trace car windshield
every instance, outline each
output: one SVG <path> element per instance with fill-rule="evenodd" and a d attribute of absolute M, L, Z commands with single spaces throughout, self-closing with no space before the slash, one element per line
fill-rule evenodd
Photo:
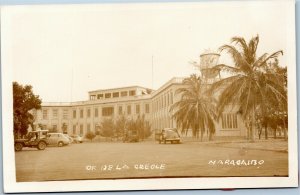
<path fill-rule="evenodd" d="M 166 131 L 166 136 L 171 137 L 179 137 L 177 133 L 177 132 L 171 130 L 167 130 L 169 131 Z"/>

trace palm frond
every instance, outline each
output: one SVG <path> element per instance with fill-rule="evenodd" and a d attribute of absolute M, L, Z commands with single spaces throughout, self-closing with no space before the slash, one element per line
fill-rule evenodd
<path fill-rule="evenodd" d="M 265 66 L 267 61 L 274 58 L 277 58 L 280 54 L 283 55 L 283 51 L 281 50 L 278 51 L 273 53 L 267 57 L 262 61 L 260 61 L 256 63 L 255 61 L 254 65 L 255 63 L 255 67 L 260 67 Z"/>

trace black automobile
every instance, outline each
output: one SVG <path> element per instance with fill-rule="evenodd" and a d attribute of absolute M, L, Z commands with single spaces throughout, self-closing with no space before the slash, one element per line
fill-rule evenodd
<path fill-rule="evenodd" d="M 28 132 L 28 134 L 24 137 L 26 138 L 16 139 L 14 141 L 14 145 L 15 151 L 20 151 L 25 147 L 37 148 L 39 150 L 44 150 L 47 146 L 49 144 L 47 138 L 48 130 L 36 130 L 38 131 L 34 131 Z"/>
<path fill-rule="evenodd" d="M 159 142 L 160 145 L 162 143 L 167 144 L 165 143 L 170 142 L 172 144 L 179 144 L 181 141 L 180 137 L 176 128 L 164 128 L 164 129 L 156 131 L 155 136 L 155 140 Z"/>

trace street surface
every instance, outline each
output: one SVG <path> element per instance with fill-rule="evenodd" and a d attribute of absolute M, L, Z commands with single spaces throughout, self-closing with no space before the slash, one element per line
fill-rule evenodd
<path fill-rule="evenodd" d="M 241 143 L 237 144 L 218 144 L 195 142 L 185 142 L 181 144 L 159 144 L 151 140 L 135 143 L 109 142 L 89 142 L 61 147 L 47 147 L 44 151 L 40 151 L 34 148 L 23 148 L 23 151 L 15 152 L 16 164 L 16 177 L 18 182 L 27 181 L 42 181 L 65 180 L 92 179 L 123 178 L 134 178 L 179 177 L 193 177 L 248 176 L 288 176 L 288 153 L 283 151 L 273 151 L 254 148 L 250 149 L 241 147 Z M 250 143 L 254 146 L 261 143 Z"/>

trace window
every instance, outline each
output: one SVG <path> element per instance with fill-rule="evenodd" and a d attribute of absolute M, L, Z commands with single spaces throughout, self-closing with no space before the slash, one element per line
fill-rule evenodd
<path fill-rule="evenodd" d="M 63 112 L 63 119 L 68 119 L 68 110 L 64 109 Z"/>
<path fill-rule="evenodd" d="M 80 135 L 83 135 L 83 124 L 81 124 L 80 127 Z"/>
<path fill-rule="evenodd" d="M 114 92 L 113 94 L 113 98 L 119 97 L 119 92 Z"/>
<path fill-rule="evenodd" d="M 83 118 L 83 109 L 81 109 L 80 112 L 80 118 Z"/>
<path fill-rule="evenodd" d="M 149 105 L 150 104 L 145 104 L 145 113 L 149 113 L 150 112 Z"/>
<path fill-rule="evenodd" d="M 98 117 L 98 108 L 95 108 L 94 112 L 94 116 L 97 117 Z"/>
<path fill-rule="evenodd" d="M 90 109 L 87 109 L 87 117 L 89 118 L 91 114 L 91 113 Z"/>
<path fill-rule="evenodd" d="M 76 125 L 73 125 L 73 133 L 75 136 L 76 132 Z"/>
<path fill-rule="evenodd" d="M 129 92 L 129 96 L 133 96 L 136 95 L 136 91 L 134 90 L 130 90 Z"/>
<path fill-rule="evenodd" d="M 222 129 L 236 129 L 238 127 L 237 124 L 237 114 L 225 113 L 223 113 L 222 116 L 221 121 L 222 119 Z"/>
<path fill-rule="evenodd" d="M 106 93 L 105 96 L 105 98 L 111 98 L 111 93 Z"/>
<path fill-rule="evenodd" d="M 68 125 L 65 123 L 63 123 L 62 127 L 63 133 L 66 133 L 67 135 L 68 131 Z"/>
<path fill-rule="evenodd" d="M 113 107 L 106 107 L 102 108 L 102 115 L 105 116 L 109 116 L 113 115 L 114 109 Z"/>
<path fill-rule="evenodd" d="M 76 110 L 73 110 L 73 117 L 75 120 L 76 116 Z"/>
<path fill-rule="evenodd" d="M 130 115 L 131 113 L 131 105 L 128 105 L 127 108 L 127 114 Z"/>
<path fill-rule="evenodd" d="M 44 120 L 48 119 L 48 110 L 43 110 L 43 118 Z"/>
<path fill-rule="evenodd" d="M 169 92 L 167 95 L 167 106 L 169 106 Z"/>
<path fill-rule="evenodd" d="M 96 95 L 90 95 L 90 100 L 95 100 L 96 99 Z"/>
<path fill-rule="evenodd" d="M 53 109 L 52 116 L 53 118 L 57 118 L 58 116 L 58 110 L 57 109 Z"/>
<path fill-rule="evenodd" d="M 173 104 L 173 93 L 171 91 L 170 96 L 170 103 Z"/>
<path fill-rule="evenodd" d="M 52 129 L 54 132 L 57 131 L 57 125 L 55 123 L 53 126 L 52 124 Z"/>
<path fill-rule="evenodd" d="M 97 99 L 103 99 L 103 94 L 98 94 L 97 97 Z"/>
<path fill-rule="evenodd" d="M 122 106 L 119 106 L 118 109 L 118 114 L 121 115 L 122 115 Z"/>
<path fill-rule="evenodd" d="M 140 105 L 136 105 L 136 114 L 140 114 Z"/>
<path fill-rule="evenodd" d="M 121 97 L 123 97 L 128 96 L 128 92 L 126 91 L 122 91 L 121 93 Z"/>

